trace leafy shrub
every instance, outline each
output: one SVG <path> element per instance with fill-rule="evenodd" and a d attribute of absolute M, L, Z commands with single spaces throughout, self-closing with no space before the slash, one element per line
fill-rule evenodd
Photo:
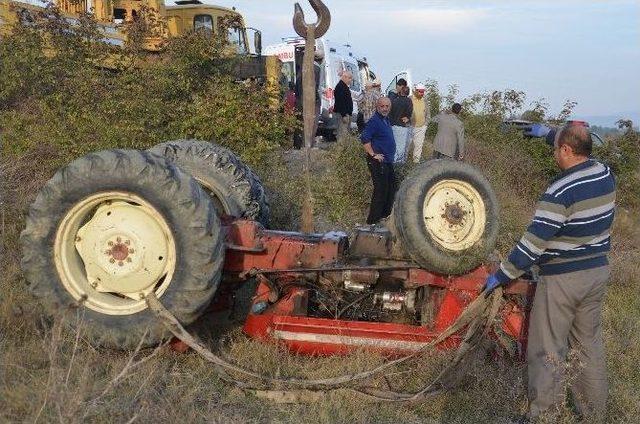
<path fill-rule="evenodd" d="M 332 221 L 339 223 L 345 228 L 357 222 L 363 223 L 369 208 L 372 190 L 371 179 L 363 151 L 362 144 L 357 140 L 349 138 L 332 150 L 329 161 L 330 165 L 326 170 L 323 178 L 315 180 L 314 188 L 314 194 L 318 211 L 325 215 Z"/>
<path fill-rule="evenodd" d="M 623 206 L 631 208 L 638 208 L 640 205 L 640 134 L 629 127 L 625 133 L 617 137 L 610 139 L 608 143 L 601 147 L 596 149 L 595 155 L 611 167 L 616 177 L 617 187 L 618 203 Z"/>
<path fill-rule="evenodd" d="M 250 164 L 258 164 L 286 139 L 285 132 L 293 123 L 282 114 L 275 113 L 264 87 L 256 85 L 235 83 L 232 73 L 234 61 L 225 56 L 223 45 L 200 34 L 192 33 L 180 38 L 170 39 L 161 53 L 147 53 L 136 44 L 136 36 L 122 50 L 98 41 L 102 38 L 92 17 L 83 15 L 74 26 L 63 18 L 56 7 L 49 5 L 43 12 L 31 13 L 26 25 L 17 25 L 12 33 L 0 41 L 0 118 L 2 122 L 3 154 L 21 155 L 42 144 L 51 144 L 61 151 L 60 161 L 64 163 L 93 150 L 109 148 L 147 148 L 157 143 L 171 139 L 194 137 L 218 142 L 231 148 Z"/>

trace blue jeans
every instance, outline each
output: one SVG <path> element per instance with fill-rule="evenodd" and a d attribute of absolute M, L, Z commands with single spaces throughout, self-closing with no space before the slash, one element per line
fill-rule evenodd
<path fill-rule="evenodd" d="M 407 153 L 409 142 L 410 131 L 409 127 L 393 126 L 392 128 L 395 141 L 396 145 L 396 151 L 394 159 L 394 163 L 403 163 L 406 161 Z"/>

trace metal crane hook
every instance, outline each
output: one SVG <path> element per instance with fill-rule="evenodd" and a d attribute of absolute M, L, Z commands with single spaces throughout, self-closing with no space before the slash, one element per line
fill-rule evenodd
<path fill-rule="evenodd" d="M 308 24 L 305 22 L 304 13 L 299 3 L 296 2 L 294 8 L 293 25 L 297 34 L 306 39 L 307 35 L 307 28 L 311 26 L 315 26 L 315 30 L 314 32 L 315 38 L 320 38 L 328 31 L 331 20 L 331 15 L 327 6 L 320 0 L 308 0 L 319 18 L 315 24 Z"/>

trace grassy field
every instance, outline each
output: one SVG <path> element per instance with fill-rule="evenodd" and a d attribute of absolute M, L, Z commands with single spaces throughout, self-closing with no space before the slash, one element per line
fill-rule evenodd
<path fill-rule="evenodd" d="M 81 32 L 51 8 L 44 14 L 0 40 L 0 228 L 2 232 L 0 260 L 0 422 L 203 422 L 425 423 L 501 423 L 526 410 L 526 369 L 524 364 L 490 356 L 475 356 L 459 385 L 447 393 L 419 404 L 378 403 L 347 390 L 307 395 L 305 401 L 283 405 L 243 391 L 221 380 L 215 368 L 194 353 L 178 354 L 166 348 L 119 352 L 92 347 L 84 337 L 82 311 L 74 311 L 48 318 L 29 293 L 19 266 L 21 256 L 19 235 L 24 226 L 24 215 L 40 187 L 63 165 L 88 152 L 108 148 L 148 148 L 162 141 L 185 138 L 215 140 L 234 151 L 260 175 L 271 199 L 273 228 L 289 230 L 298 229 L 303 182 L 300 176 L 300 153 L 283 150 L 294 120 L 274 111 L 271 99 L 260 87 L 236 83 L 221 64 L 221 46 L 196 33 L 170 41 L 165 51 L 148 59 L 135 44 L 117 52 L 122 58 L 111 71 L 95 65 L 113 56 L 89 17 L 80 22 Z M 610 381 L 609 422 L 639 422 L 640 412 L 640 282 L 636 273 L 640 257 L 640 141 L 637 133 L 630 132 L 597 154 L 613 165 L 618 176 L 620 205 L 615 224 L 611 257 L 613 275 L 605 305 L 605 334 Z M 502 209 L 498 249 L 505 255 L 527 226 L 536 200 L 555 171 L 550 150 L 540 143 L 524 140 L 519 134 L 499 132 L 500 121 L 526 103 L 522 92 L 510 90 L 475 95 L 461 101 L 464 105 L 465 130 L 471 140 L 466 157 L 486 174 L 497 192 Z M 348 357 L 320 358 L 297 357 L 273 346 L 250 341 L 240 332 L 240 323 L 216 316 L 193 327 L 213 351 L 247 368 L 274 376 L 327 377 L 367 369 L 384 362 L 384 358 L 362 351 Z M 364 221 L 372 188 L 358 141 L 313 152 L 313 183 L 316 230 L 348 229 Z M 433 378 L 451 359 L 450 353 L 434 353 L 410 360 L 372 383 L 403 391 L 415 390 Z M 445 97 L 434 82 L 428 84 L 432 113 L 450 105 L 457 94 L 454 86 Z M 563 405 L 556 422 L 574 422 L 571 413 Z M 575 372 L 576 363 L 567 369 L 570 378 Z M 545 108 L 535 113 L 545 119 Z M 411 169 L 399 169 L 400 178 Z"/>
<path fill-rule="evenodd" d="M 2 272 L 0 290 L 0 422 L 288 422 L 351 423 L 386 422 L 507 423 L 512 416 L 526 411 L 526 366 L 503 358 L 476 356 L 457 388 L 421 404 L 377 403 L 345 389 L 313 396 L 295 404 L 279 404 L 243 391 L 222 381 L 213 366 L 194 353 L 177 354 L 165 348 L 127 352 L 116 352 L 92 347 L 83 337 L 82 312 L 70 311 L 63 316 L 46 317 L 27 291 L 19 268 L 20 252 L 18 237 L 23 225 L 23 214 L 40 186 L 52 175 L 59 163 L 57 147 L 44 144 L 24 154 L 3 158 L 0 164 L 3 197 Z M 640 229 L 637 209 L 619 207 L 614 230 L 612 259 L 613 275 L 605 305 L 605 334 L 610 381 L 609 422 L 638 422 L 640 411 L 640 286 L 636 268 L 640 260 Z M 257 343 L 243 336 L 237 324 L 213 320 L 197 325 L 197 332 L 211 349 L 248 368 L 275 376 L 326 377 L 367 369 L 385 361 L 382 357 L 361 351 L 349 357 L 313 358 L 294 356 L 274 346 Z M 487 174 L 498 194 L 502 209 L 499 249 L 505 253 L 527 225 L 537 197 L 548 178 L 531 156 L 479 138 L 472 140 L 467 157 Z M 370 190 L 366 168 L 360 156 L 358 143 L 353 141 L 343 146 L 333 146 L 327 151 L 314 151 L 314 186 L 318 229 L 349 229 L 352 224 L 364 221 Z M 301 181 L 296 178 L 297 154 L 278 150 L 258 170 L 271 195 L 276 228 L 296 229 Z M 385 385 L 401 390 L 415 390 L 431 379 L 451 359 L 448 353 L 435 353 L 422 356 L 387 372 Z M 566 407 L 561 408 L 559 422 L 574 422 Z M 78 331 L 69 331 L 67 322 L 77 323 Z"/>

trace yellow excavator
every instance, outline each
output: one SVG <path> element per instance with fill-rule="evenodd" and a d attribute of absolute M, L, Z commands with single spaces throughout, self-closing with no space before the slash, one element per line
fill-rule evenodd
<path fill-rule="evenodd" d="M 55 0 L 63 15 L 71 20 L 87 13 L 92 14 L 97 22 L 106 42 L 117 46 L 125 44 L 127 37 L 125 25 L 140 19 L 154 19 L 161 24 L 143 39 L 144 49 L 151 52 L 160 51 L 167 38 L 180 36 L 192 31 L 201 31 L 213 37 L 221 38 L 227 42 L 227 55 L 241 55 L 244 59 L 235 71 L 235 77 L 241 80 L 254 78 L 277 86 L 280 74 L 280 64 L 278 59 L 272 56 L 268 57 L 262 56 L 262 39 L 260 30 L 246 27 L 243 16 L 234 9 L 214 5 L 204 4 L 197 0 L 177 0 L 175 5 L 166 6 L 163 0 Z M 43 9 L 39 6 L 10 0 L 0 0 L 0 36 L 9 33 L 19 18 L 15 8 L 24 8 L 32 10 Z M 249 35 L 253 36 L 252 47 L 249 43 Z"/>

